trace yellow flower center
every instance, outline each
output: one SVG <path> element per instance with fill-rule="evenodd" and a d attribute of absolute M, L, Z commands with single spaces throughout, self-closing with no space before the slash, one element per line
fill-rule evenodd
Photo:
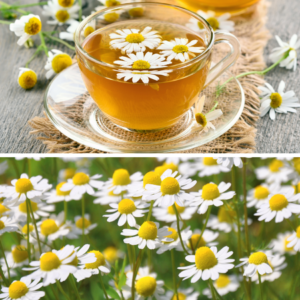
<path fill-rule="evenodd" d="M 229 276 L 220 274 L 219 278 L 215 281 L 216 287 L 219 288 L 223 288 L 227 286 L 230 282 L 230 280 Z"/>
<path fill-rule="evenodd" d="M 51 219 L 46 219 L 48 220 L 44 220 L 41 225 L 41 233 L 45 236 L 51 235 L 52 234 L 58 231 L 59 229 L 58 225 L 56 224 L 55 220 Z"/>
<path fill-rule="evenodd" d="M 155 172 L 151 171 L 152 172 L 149 172 L 144 175 L 143 182 L 143 187 L 146 188 L 144 187 L 148 184 L 158 185 L 161 185 L 161 179 L 159 175 Z"/>
<path fill-rule="evenodd" d="M 52 68 L 55 73 L 59 73 L 68 67 L 72 65 L 72 61 L 71 57 L 67 54 L 63 54 L 65 53 L 61 54 L 58 54 L 53 58 L 52 63 Z"/>
<path fill-rule="evenodd" d="M 262 200 L 267 198 L 268 197 L 270 193 L 268 189 L 269 188 L 267 188 L 263 186 L 259 186 L 255 188 L 254 193 L 254 198 L 259 199 L 257 200 Z"/>
<path fill-rule="evenodd" d="M 22 213 L 27 213 L 27 207 L 26 202 L 24 202 L 20 204 L 19 207 L 19 211 L 24 212 Z M 31 202 L 30 200 L 32 209 L 34 212 L 38 210 L 38 204 L 32 201 Z"/>
<path fill-rule="evenodd" d="M 88 228 L 91 224 L 91 223 L 88 219 L 84 218 L 84 219 L 81 218 L 77 220 L 76 223 L 76 227 L 77 227 L 81 229 L 83 228 L 84 225 L 84 228 Z"/>
<path fill-rule="evenodd" d="M 171 169 L 172 171 L 173 172 L 178 171 L 178 166 L 173 163 L 168 163 L 170 164 L 165 163 L 161 166 L 159 166 L 155 168 L 154 172 L 158 174 L 160 177 L 166 170 Z"/>
<path fill-rule="evenodd" d="M 15 185 L 15 189 L 17 193 L 21 194 L 26 193 L 32 190 L 33 190 L 33 186 L 30 180 L 26 178 L 20 178 L 22 179 L 18 179 Z"/>
<path fill-rule="evenodd" d="M 74 185 L 84 185 L 88 183 L 89 183 L 90 179 L 89 175 L 86 174 L 82 172 L 80 172 L 75 174 L 72 180 Z"/>
<path fill-rule="evenodd" d="M 28 231 L 27 230 L 27 224 L 23 226 L 22 229 L 22 233 L 26 235 Z M 34 230 L 34 226 L 30 224 L 29 225 L 29 233 L 33 231 Z"/>
<path fill-rule="evenodd" d="M 48 252 L 41 256 L 40 261 L 40 267 L 42 271 L 51 271 L 51 270 L 59 268 L 59 267 L 61 264 L 61 262 L 59 258 L 55 253 L 51 252 Z"/>
<path fill-rule="evenodd" d="M 271 101 L 270 106 L 274 109 L 275 109 L 281 106 L 282 102 L 282 96 L 278 93 L 272 93 L 270 96 Z"/>
<path fill-rule="evenodd" d="M 119 1 L 115 0 L 106 0 L 105 2 L 105 6 L 108 7 L 116 6 L 121 4 Z"/>
<path fill-rule="evenodd" d="M 28 70 L 21 74 L 19 78 L 18 77 L 18 82 L 20 86 L 24 89 L 30 89 L 34 87 L 37 81 L 37 76 L 35 72 L 31 70 Z"/>
<path fill-rule="evenodd" d="M 198 241 L 200 237 L 200 234 L 193 234 L 190 240 L 191 240 L 191 244 L 189 241 L 187 244 L 187 246 L 191 249 L 196 249 L 196 245 L 197 247 L 198 248 L 206 246 L 206 242 L 203 237 L 203 235 L 201 238 L 199 242 L 199 244 Z M 197 245 L 198 243 L 198 246 Z"/>
<path fill-rule="evenodd" d="M 146 276 L 144 277 L 143 277 L 138 280 L 137 281 L 135 285 L 136 290 L 138 294 L 144 297 L 148 297 L 153 295 L 156 289 L 156 279 L 150 276 Z"/>
<path fill-rule="evenodd" d="M 68 11 L 66 10 L 58 10 L 55 15 L 55 16 L 58 21 L 58 22 L 63 23 L 65 23 L 70 17 L 70 15 Z"/>
<path fill-rule="evenodd" d="M 300 173 L 300 163 L 299 162 L 295 162 L 294 164 L 294 168 L 299 175 Z M 299 186 L 299 183 L 298 184 Z"/>
<path fill-rule="evenodd" d="M 287 245 L 291 242 L 287 240 L 290 236 L 290 235 L 286 237 L 285 236 L 284 243 L 284 248 L 286 252 L 292 251 L 293 249 L 293 247 L 288 247 Z"/>
<path fill-rule="evenodd" d="M 4 222 L 0 220 L 0 230 L 4 229 L 5 227 L 5 226 Z"/>
<path fill-rule="evenodd" d="M 138 60 L 134 62 L 132 66 L 133 69 L 149 69 L 151 65 L 150 64 L 150 63 L 144 60 Z"/>
<path fill-rule="evenodd" d="M 269 201 L 270 209 L 273 211 L 279 211 L 288 206 L 288 201 L 284 195 L 280 194 L 275 194 L 277 195 L 272 196 L 270 200 Z"/>
<path fill-rule="evenodd" d="M 205 115 L 201 113 L 196 113 L 195 116 L 196 122 L 202 126 L 205 127 L 207 124 L 207 120 Z"/>
<path fill-rule="evenodd" d="M 201 29 L 201 30 L 205 28 L 202 22 L 198 21 L 198 24 L 197 22 L 199 29 Z"/>
<path fill-rule="evenodd" d="M 130 33 L 132 34 L 128 34 L 125 39 L 127 42 L 132 43 L 140 43 L 144 41 L 145 39 L 142 34 L 138 33 Z"/>
<path fill-rule="evenodd" d="M 279 172 L 280 168 L 281 168 L 285 165 L 284 164 L 282 161 L 275 159 L 270 163 L 269 168 L 269 170 L 274 173 L 275 173 Z"/>
<path fill-rule="evenodd" d="M 223 222 L 228 223 L 233 223 L 236 217 L 236 212 L 232 209 L 231 208 L 226 210 L 223 206 L 219 208 L 218 213 L 218 219 L 221 224 Z"/>
<path fill-rule="evenodd" d="M 203 160 L 203 164 L 206 166 L 211 166 L 218 165 L 217 161 L 218 160 L 211 157 L 204 157 Z"/>
<path fill-rule="evenodd" d="M 128 12 L 131 17 L 142 17 L 144 13 L 144 9 L 141 7 L 133 7 L 135 8 L 131 8 Z"/>
<path fill-rule="evenodd" d="M 163 195 L 173 195 L 179 193 L 180 189 L 180 186 L 177 180 L 178 179 L 176 179 L 172 177 L 168 177 L 164 179 L 161 184 L 161 191 Z"/>
<path fill-rule="evenodd" d="M 171 300 L 186 300 L 187 296 L 186 298 L 186 295 L 180 292 L 178 292 L 178 295 L 174 294 Z"/>
<path fill-rule="evenodd" d="M 300 226 L 298 226 L 296 232 L 297 239 L 298 238 L 300 238 Z"/>
<path fill-rule="evenodd" d="M 168 244 L 173 242 L 177 240 L 179 236 L 177 231 L 173 228 L 169 227 L 168 230 L 169 231 L 173 232 L 172 233 L 164 237 L 169 238 L 174 240 L 169 242 L 164 242 L 162 243 Z"/>
<path fill-rule="evenodd" d="M 68 196 L 70 193 L 70 191 L 61 191 L 62 186 L 67 182 L 63 182 L 59 183 L 56 187 L 56 195 L 59 196 Z"/>
<path fill-rule="evenodd" d="M 119 14 L 115 12 L 110 12 L 112 13 L 106 13 L 104 16 L 104 20 L 109 23 L 111 23 L 116 22 L 119 18 Z"/>
<path fill-rule="evenodd" d="M 135 202 L 130 199 L 124 199 L 122 200 L 121 200 L 118 206 L 118 211 L 122 214 L 130 214 L 136 210 Z"/>
<path fill-rule="evenodd" d="M 29 34 L 30 35 L 35 35 L 41 31 L 42 25 L 41 21 L 38 18 L 34 17 L 33 17 L 29 19 L 29 20 L 25 25 L 24 29 L 25 33 Z"/>
<path fill-rule="evenodd" d="M 76 169 L 70 168 L 68 168 L 64 170 L 64 178 L 65 180 L 70 179 L 72 179 L 76 173 Z"/>
<path fill-rule="evenodd" d="M 9 209 L 3 205 L 1 203 L 0 205 L 0 217 L 6 213 L 8 210 L 9 212 Z"/>
<path fill-rule="evenodd" d="M 175 201 L 175 205 L 177 210 L 179 214 L 183 213 L 185 211 L 185 207 L 183 207 L 179 206 Z M 169 206 L 167 210 L 169 214 L 173 215 L 177 214 L 176 213 L 173 206 Z"/>
<path fill-rule="evenodd" d="M 23 262 L 24 261 L 28 258 L 28 253 L 26 247 L 21 245 L 17 245 L 19 246 L 14 247 L 12 251 L 12 255 L 14 262 L 19 263 Z"/>
<path fill-rule="evenodd" d="M 157 227 L 155 223 L 151 221 L 145 221 L 141 226 L 138 232 L 138 236 L 142 238 L 142 239 L 149 240 L 155 240 L 157 236 L 157 231 L 158 231 Z"/>
<path fill-rule="evenodd" d="M 85 268 L 88 269 L 95 269 L 101 266 L 104 266 L 105 264 L 105 259 L 103 255 L 100 251 L 94 250 L 89 252 L 90 253 L 94 253 L 96 257 L 96 261 L 93 263 L 91 263 L 85 264 Z"/>
<path fill-rule="evenodd" d="M 24 296 L 28 293 L 29 290 L 25 283 L 24 283 L 20 281 L 14 281 L 9 287 L 9 297 L 12 299 L 18 299 Z"/>
<path fill-rule="evenodd" d="M 251 254 L 249 258 L 249 263 L 252 264 L 259 265 L 263 263 L 268 263 L 268 260 L 266 254 L 262 252 L 256 252 L 252 254 Z"/>
<path fill-rule="evenodd" d="M 103 256 L 104 254 L 105 259 L 111 263 L 115 261 L 118 257 L 118 251 L 115 247 L 111 246 L 109 247 L 107 247 L 103 252 Z"/>
<path fill-rule="evenodd" d="M 200 270 L 210 269 L 216 265 L 217 265 L 218 261 L 215 255 L 211 249 L 205 246 L 197 249 L 195 256 L 195 261 L 196 267 Z"/>
<path fill-rule="evenodd" d="M 211 200 L 215 199 L 220 196 L 220 193 L 217 185 L 213 183 L 209 183 L 205 185 L 204 185 L 202 189 L 202 198 L 205 200 Z"/>
<path fill-rule="evenodd" d="M 172 52 L 178 53 L 176 54 L 188 52 L 189 49 L 188 48 L 186 45 L 178 45 L 174 46 L 172 50 L 174 51 Z"/>
<path fill-rule="evenodd" d="M 95 30 L 92 26 L 88 26 L 84 29 L 84 33 L 83 33 L 85 37 L 89 36 L 89 35 L 95 31 Z"/>
<path fill-rule="evenodd" d="M 58 0 L 58 4 L 63 7 L 71 7 L 73 5 L 75 0 Z"/>
<path fill-rule="evenodd" d="M 217 18 L 213 17 L 209 17 L 207 20 L 208 23 L 210 24 L 214 31 L 215 31 L 219 28 L 220 24 Z"/>
<path fill-rule="evenodd" d="M 125 169 L 119 169 L 115 171 L 114 170 L 113 178 L 112 176 L 113 181 L 113 185 L 120 186 L 122 186 L 127 185 L 131 183 L 129 172 Z"/>

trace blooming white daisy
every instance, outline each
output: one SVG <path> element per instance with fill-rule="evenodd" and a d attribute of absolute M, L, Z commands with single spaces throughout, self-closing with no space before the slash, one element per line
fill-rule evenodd
<path fill-rule="evenodd" d="M 97 197 L 93 202 L 95 204 L 107 205 L 111 203 L 117 203 L 121 201 L 122 199 L 122 195 L 120 194 L 114 194 L 114 192 L 112 191 L 106 192 L 108 191 L 98 191 L 92 196 Z"/>
<path fill-rule="evenodd" d="M 74 251 L 75 247 L 70 245 L 66 245 L 63 249 L 59 250 L 54 249 L 50 252 L 43 253 L 38 261 L 33 261 L 29 263 L 30 267 L 24 268 L 22 270 L 29 271 L 35 271 L 23 278 L 36 279 L 37 280 L 43 279 L 43 286 L 47 286 L 55 283 L 57 280 L 64 281 L 60 278 L 66 279 L 70 273 L 75 273 L 77 269 L 76 267 L 70 264 L 74 259 L 76 255 Z"/>
<path fill-rule="evenodd" d="M 33 88 L 37 82 L 37 74 L 32 70 L 28 68 L 19 68 L 18 80 L 19 86 L 26 90 L 29 89 Z"/>
<path fill-rule="evenodd" d="M 230 169 L 218 164 L 216 159 L 212 157 L 206 157 L 202 158 L 202 161 L 197 162 L 197 169 L 200 170 L 200 171 L 198 175 L 200 177 L 209 176 L 218 174 L 222 172 L 229 172 L 230 170 Z"/>
<path fill-rule="evenodd" d="M 47 53 L 49 54 L 45 67 L 46 71 L 47 70 L 46 74 L 46 78 L 49 79 L 54 76 L 54 75 L 59 73 L 68 67 L 72 65 L 72 58 L 67 54 L 59 50 L 55 49 L 52 50 Z"/>
<path fill-rule="evenodd" d="M 124 238 L 124 243 L 134 245 L 138 245 L 138 249 L 144 249 L 146 246 L 150 249 L 154 249 L 158 247 L 161 242 L 169 242 L 173 239 L 165 237 L 172 233 L 166 226 L 159 228 L 159 224 L 155 222 L 150 221 L 146 221 L 140 226 L 138 225 L 134 226 L 138 229 L 123 229 L 120 235 L 129 236 L 129 238 Z"/>
<path fill-rule="evenodd" d="M 0 298 L 6 300 L 23 300 L 27 299 L 38 300 L 44 297 L 46 292 L 42 291 L 36 291 L 39 289 L 44 285 L 41 283 L 39 283 L 39 279 L 38 279 L 31 281 L 31 279 L 29 278 L 23 277 L 18 281 L 14 281 L 7 287 L 2 286 L 1 293 L 0 294 Z"/>
<path fill-rule="evenodd" d="M 76 18 L 78 18 L 78 12 L 80 8 L 78 4 L 73 5 L 70 7 L 62 7 L 56 3 L 55 2 L 54 0 L 49 0 L 51 1 L 48 1 L 47 5 L 43 6 L 43 10 L 42 14 L 53 18 L 53 20 L 46 22 L 49 24 L 53 25 L 57 25 L 70 24 L 75 21 Z"/>
<path fill-rule="evenodd" d="M 76 216 L 75 219 L 75 224 L 77 231 L 76 233 L 80 235 L 81 234 L 87 235 L 93 229 L 97 227 L 97 223 L 92 224 L 90 220 L 90 216 L 89 214 L 85 214 L 84 219 L 82 219 L 82 216 Z M 83 231 L 83 227 L 84 229 L 84 234 Z"/>
<path fill-rule="evenodd" d="M 150 206 L 146 203 L 142 203 L 139 201 L 134 202 L 133 200 L 124 198 L 118 204 L 116 203 L 111 203 L 110 205 L 111 209 L 107 210 L 106 213 L 111 213 L 109 214 L 103 215 L 103 217 L 108 217 L 107 222 L 112 222 L 118 219 L 118 226 L 123 226 L 126 222 L 130 225 L 129 226 L 133 227 L 137 224 L 136 223 L 135 217 L 143 217 L 148 210 L 149 209 L 144 209 Z"/>
<path fill-rule="evenodd" d="M 79 193 L 75 195 L 71 196 L 70 195 L 71 190 L 67 191 L 62 191 L 61 189 L 66 183 L 66 181 L 64 181 L 55 186 L 57 187 L 49 192 L 48 192 L 43 195 L 43 199 L 46 200 L 47 203 L 56 203 L 65 201 L 68 202 L 72 200 L 78 200 L 81 198 Z"/>
<path fill-rule="evenodd" d="M 21 245 L 12 245 L 10 253 L 9 251 L 5 252 L 5 254 L 9 268 L 12 269 L 23 266 L 28 264 L 28 252 L 25 246 Z M 1 264 L 5 263 L 4 258 L 1 258 L 0 263 Z"/>
<path fill-rule="evenodd" d="M 67 179 L 72 179 L 73 177 L 76 173 L 76 169 L 74 168 L 67 168 L 65 169 L 61 169 L 59 172 L 58 177 L 58 181 L 61 182 L 69 180 Z"/>
<path fill-rule="evenodd" d="M 191 201 L 194 197 L 190 194 L 185 192 L 187 190 L 193 187 L 197 182 L 191 179 L 185 178 L 180 175 L 177 176 L 178 172 L 173 172 L 169 169 L 162 174 L 161 179 L 161 186 L 151 184 L 147 184 L 145 187 L 148 193 L 145 197 L 146 200 L 155 200 L 154 206 L 168 207 L 176 203 L 180 206 L 184 206 L 184 201 L 187 200 Z"/>
<path fill-rule="evenodd" d="M 173 222 L 169 228 L 168 226 L 169 234 L 165 237 L 173 240 L 168 242 L 163 242 L 159 245 L 159 249 L 157 250 L 157 254 L 161 254 L 169 250 L 175 249 L 178 251 L 184 251 L 182 247 L 178 232 L 178 229 L 177 222 Z M 181 236 L 184 244 L 188 242 L 192 235 L 192 230 L 191 232 L 190 227 L 183 229 L 183 223 L 181 222 L 179 223 Z"/>
<path fill-rule="evenodd" d="M 287 245 L 288 248 L 293 248 L 296 252 L 300 252 L 300 226 L 298 226 L 295 232 L 293 232 L 291 236 L 287 238 L 287 240 L 289 243 Z"/>
<path fill-rule="evenodd" d="M 78 229 L 74 223 L 71 222 L 73 221 L 67 220 L 66 220 L 65 224 L 65 228 L 69 230 L 68 234 L 64 236 L 67 238 L 70 239 L 77 239 L 79 238 Z"/>
<path fill-rule="evenodd" d="M 243 166 L 243 162 L 241 158 L 237 157 L 231 157 L 233 158 L 225 157 L 220 157 L 218 158 L 217 159 L 217 163 L 220 164 L 226 168 L 232 169 L 233 165 L 234 165 L 239 168 L 242 168 Z"/>
<path fill-rule="evenodd" d="M 271 248 L 275 253 L 284 254 L 288 253 L 289 254 L 295 254 L 293 247 L 289 247 L 288 244 L 291 242 L 287 239 L 292 236 L 293 233 L 291 232 L 286 232 L 284 233 L 279 233 L 276 238 L 270 242 L 269 248 Z"/>
<path fill-rule="evenodd" d="M 281 81 L 277 91 L 269 84 L 265 82 L 266 87 L 260 85 L 259 89 L 262 91 L 261 98 L 262 96 L 261 103 L 260 112 L 260 116 L 265 116 L 269 111 L 269 115 L 272 120 L 275 120 L 276 114 L 274 113 L 285 113 L 289 112 L 296 113 L 295 107 L 300 107 L 300 104 L 296 96 L 294 91 L 290 91 L 284 92 L 285 86 L 286 86 L 284 81 Z"/>
<path fill-rule="evenodd" d="M 148 26 L 141 31 L 141 33 L 139 29 L 129 29 L 117 30 L 116 33 L 111 33 L 109 37 L 113 40 L 109 43 L 113 48 L 118 49 L 125 53 L 125 52 L 129 53 L 136 52 L 142 52 L 146 51 L 146 48 L 155 49 L 159 45 L 161 41 L 161 37 L 157 33 L 157 31 L 153 31 L 151 27 Z"/>
<path fill-rule="evenodd" d="M 195 291 L 194 290 L 191 286 L 190 288 L 184 289 L 178 289 L 178 299 L 181 300 L 185 299 L 192 300 L 197 300 L 200 294 L 199 292 Z M 167 299 L 170 300 L 177 300 L 177 295 L 173 293 L 175 292 L 169 291 L 167 291 L 166 296 Z"/>
<path fill-rule="evenodd" d="M 41 196 L 42 198 L 43 193 L 50 189 L 53 185 L 48 184 L 48 179 L 42 179 L 42 176 L 36 176 L 29 178 L 27 174 L 22 174 L 20 179 L 15 179 L 11 181 L 12 186 L 7 186 L 5 190 L 3 196 L 7 199 L 3 200 L 5 205 L 15 206 L 20 204 L 24 202 L 27 198 L 34 202 L 40 202 Z"/>
<path fill-rule="evenodd" d="M 103 254 L 106 260 L 111 264 L 115 263 L 116 260 L 120 258 L 124 258 L 125 254 L 124 252 L 120 250 L 113 246 L 109 246 L 103 250 Z"/>
<path fill-rule="evenodd" d="M 20 37 L 17 43 L 17 44 L 21 46 L 22 45 L 33 35 L 37 34 L 41 31 L 42 27 L 42 23 L 40 17 L 37 15 L 32 14 L 28 14 L 21 17 L 21 18 L 10 24 L 10 30 Z"/>
<path fill-rule="evenodd" d="M 199 214 L 203 214 L 207 212 L 208 207 L 212 205 L 218 207 L 223 205 L 223 201 L 221 200 L 227 200 L 232 199 L 235 195 L 235 191 L 225 192 L 231 187 L 231 183 L 227 183 L 222 182 L 218 185 L 215 185 L 217 184 L 211 182 L 203 186 L 202 189 L 197 192 L 192 192 L 191 194 L 194 198 L 189 204 L 190 206 L 194 206 L 199 207 L 198 212 Z"/>
<path fill-rule="evenodd" d="M 93 188 L 97 188 L 98 189 L 102 188 L 103 184 L 105 184 L 101 181 L 96 180 L 102 177 L 102 175 L 94 175 L 90 177 L 88 174 L 81 172 L 75 174 L 73 178 L 68 180 L 60 189 L 62 190 L 60 191 L 70 191 L 70 196 L 76 198 L 76 200 L 82 198 L 83 194 L 87 193 L 90 195 L 94 195 L 95 192 Z"/>
<path fill-rule="evenodd" d="M 267 203 L 263 204 L 258 210 L 255 216 L 259 216 L 258 220 L 268 222 L 275 218 L 275 222 L 278 223 L 282 222 L 284 219 L 288 219 L 294 214 L 300 214 L 300 204 L 292 203 L 300 199 L 300 194 L 294 195 L 294 191 L 290 190 L 290 191 L 283 190 L 279 193 L 270 195 Z"/>
<path fill-rule="evenodd" d="M 12 209 L 8 206 L 4 206 L 4 205 L 0 203 L 0 217 L 6 216 L 11 217 L 12 217 L 14 213 Z M 0 194 L 0 199 L 1 197 L 1 192 Z"/>
<path fill-rule="evenodd" d="M 297 54 L 296 50 L 300 47 L 300 40 L 297 41 L 298 36 L 295 33 L 291 38 L 289 43 L 285 42 L 282 41 L 279 36 L 275 36 L 276 39 L 279 45 L 279 47 L 274 48 L 271 53 L 270 56 L 271 61 L 274 63 L 285 57 L 288 53 L 288 55 L 284 60 L 280 62 L 280 67 L 283 67 L 287 69 L 292 69 L 295 71 L 297 67 Z"/>
<path fill-rule="evenodd" d="M 19 230 L 19 229 L 18 225 L 14 219 L 10 218 L 6 217 L 8 216 L 4 216 L 0 218 L 0 236 L 6 232 L 14 232 Z"/>
<path fill-rule="evenodd" d="M 268 202 L 269 198 L 269 196 L 274 190 L 279 188 L 279 186 L 275 183 L 271 185 L 266 184 L 262 184 L 258 186 L 253 189 L 249 190 L 247 196 L 247 207 L 251 207 L 255 206 L 255 208 L 260 208 L 263 204 Z"/>
<path fill-rule="evenodd" d="M 179 172 L 181 174 L 183 174 L 188 177 L 193 176 L 198 172 L 198 168 L 199 164 L 202 164 L 202 158 L 197 158 L 193 160 L 195 161 L 189 162 L 191 161 L 189 161 L 182 163 L 178 166 Z"/>
<path fill-rule="evenodd" d="M 196 228 L 190 238 L 186 243 L 187 247 L 190 249 L 189 253 L 194 253 L 198 248 L 206 246 L 210 247 L 215 246 L 219 243 L 215 242 L 213 241 L 216 240 L 219 235 L 219 233 L 208 230 L 209 229 L 204 230 L 202 237 L 201 234 L 201 230 L 197 229 Z M 201 236 L 201 240 L 200 238 Z"/>
<path fill-rule="evenodd" d="M 191 284 L 197 282 L 200 278 L 205 281 L 209 279 L 216 280 L 220 277 L 219 273 L 225 274 L 229 269 L 235 268 L 233 264 L 231 264 L 235 259 L 227 259 L 234 253 L 230 250 L 228 253 L 229 247 L 224 247 L 218 252 L 216 247 L 212 247 L 210 248 L 205 246 L 197 249 L 195 255 L 189 255 L 184 258 L 188 261 L 194 264 L 188 266 L 182 267 L 177 268 L 183 271 L 178 276 L 184 280 L 192 277 Z"/>
<path fill-rule="evenodd" d="M 8 164 L 7 161 L 2 161 L 4 162 L 0 163 L 0 175 L 4 174 L 8 168 Z"/>
<path fill-rule="evenodd" d="M 239 264 L 236 267 L 244 266 L 244 272 L 243 276 L 252 277 L 257 271 L 260 275 L 271 274 L 273 271 L 269 263 L 270 255 L 270 253 L 265 253 L 261 251 L 260 251 L 252 253 L 249 257 L 239 259 L 243 262 Z"/>

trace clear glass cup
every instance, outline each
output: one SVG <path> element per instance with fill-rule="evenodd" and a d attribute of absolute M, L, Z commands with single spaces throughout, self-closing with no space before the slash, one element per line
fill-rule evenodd
<path fill-rule="evenodd" d="M 116 125 L 129 130 L 148 131 L 165 129 L 177 123 L 191 108 L 195 103 L 201 91 L 236 62 L 240 54 L 240 46 L 236 37 L 229 33 L 221 32 L 214 32 L 210 25 L 198 15 L 181 7 L 161 3 L 135 2 L 104 9 L 84 19 L 78 27 L 75 34 L 75 43 L 78 63 L 84 83 L 91 96 L 103 113 Z M 86 41 L 90 36 L 85 37 L 84 31 L 89 22 L 96 22 L 96 31 L 118 28 L 130 24 L 144 24 L 156 22 L 165 30 L 173 26 L 180 26 L 191 32 L 185 25 L 192 19 L 198 23 L 202 29 L 198 33 L 192 32 L 200 37 L 205 45 L 205 50 L 199 55 L 185 62 L 160 68 L 159 71 L 169 71 L 169 76 L 161 76 L 158 81 L 150 81 L 148 85 L 140 81 L 136 83 L 117 78 L 117 74 L 122 70 L 128 70 L 128 68 L 106 63 L 97 59 L 86 51 L 84 47 Z M 224 53 L 224 58 L 211 69 L 211 56 L 214 45 L 225 42 L 229 47 L 228 53 Z M 122 12 L 118 20 L 112 23 L 107 23 L 104 19 L 105 13 Z M 138 12 L 135 16 L 132 11 Z"/>

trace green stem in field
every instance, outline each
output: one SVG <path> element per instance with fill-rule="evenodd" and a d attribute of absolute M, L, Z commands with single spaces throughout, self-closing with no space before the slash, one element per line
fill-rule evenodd
<path fill-rule="evenodd" d="M 246 180 L 246 176 L 247 168 L 246 166 L 247 162 L 247 158 L 242 158 L 243 162 L 243 197 L 244 215 L 244 221 L 245 233 L 246 247 L 247 251 L 247 255 L 250 256 L 250 247 L 249 238 L 248 221 L 247 202 L 247 197 Z"/>
<path fill-rule="evenodd" d="M 186 249 L 183 242 L 181 234 L 180 224 L 179 219 L 179 214 L 175 204 L 174 202 L 173 206 L 176 216 L 177 225 L 178 233 L 180 239 L 181 245 L 184 251 L 188 256 L 189 254 L 189 253 Z"/>
<path fill-rule="evenodd" d="M 64 201 L 64 222 L 65 224 L 67 220 L 68 206 L 68 202 L 66 201 Z"/>
<path fill-rule="evenodd" d="M 105 298 L 108 300 L 109 299 L 104 285 L 102 278 L 101 271 L 99 274 L 99 281 L 102 289 L 105 295 Z"/>
<path fill-rule="evenodd" d="M 30 217 L 30 210 L 29 205 L 26 199 L 27 218 L 27 246 L 28 256 L 29 262 L 31 262 L 31 258 L 30 243 L 30 229 L 29 225 Z"/>
<path fill-rule="evenodd" d="M 14 158 L 10 159 L 12 160 L 8 160 L 12 163 L 14 170 L 15 168 L 16 176 L 18 179 L 20 176 L 19 170 L 16 162 Z"/>
<path fill-rule="evenodd" d="M 136 262 L 136 263 L 133 269 L 132 285 L 131 290 L 131 300 L 135 300 L 135 282 L 136 276 L 138 272 L 140 264 L 141 264 L 143 253 L 143 249 L 140 249 Z"/>
<path fill-rule="evenodd" d="M 282 299 L 274 290 L 268 282 L 267 286 L 269 290 L 277 299 L 282 300 Z"/>
<path fill-rule="evenodd" d="M 293 224 L 290 219 L 286 219 L 289 224 L 294 232 L 295 230 L 296 232 L 296 230 Z"/>
<path fill-rule="evenodd" d="M 3 256 L 7 269 L 8 276 L 8 280 L 9 284 L 11 283 L 10 270 L 6 257 L 5 253 L 1 240 L 0 241 L 0 248 L 2 252 Z"/>
<path fill-rule="evenodd" d="M 152 200 L 150 205 L 148 214 L 147 219 L 147 221 L 150 221 L 152 213 L 153 206 L 154 204 L 154 200 Z"/>
<path fill-rule="evenodd" d="M 71 284 L 73 287 L 75 291 L 76 295 L 78 299 L 78 300 L 82 300 L 81 299 L 79 292 L 77 288 L 76 283 L 72 274 L 70 274 L 69 277 Z"/>
<path fill-rule="evenodd" d="M 223 298 L 218 292 L 214 285 L 212 283 L 213 290 L 214 288 L 215 293 L 220 300 L 225 300 Z"/>
<path fill-rule="evenodd" d="M 38 231 L 36 223 L 34 216 L 34 213 L 32 207 L 31 201 L 27 198 L 26 202 L 27 201 L 28 201 L 31 213 L 32 218 L 32 222 L 33 222 L 37 238 L 38 244 L 40 255 L 42 254 L 42 250 L 40 240 Z"/>
<path fill-rule="evenodd" d="M 217 300 L 216 297 L 215 291 L 212 280 L 210 279 L 209 278 L 209 283 L 211 291 L 212 297 L 213 300 Z"/>
<path fill-rule="evenodd" d="M 82 0 L 78 0 L 78 4 L 80 8 L 78 13 L 79 17 L 79 22 L 83 21 L 82 20 Z"/>
<path fill-rule="evenodd" d="M 0 273 L 1 277 L 3 280 L 3 281 L 7 287 L 9 285 L 5 276 L 4 277 L 4 272 L 3 272 L 1 264 L 0 265 Z"/>
<path fill-rule="evenodd" d="M 261 275 L 258 273 L 259 280 L 260 292 L 260 299 L 263 300 L 263 292 L 261 279 Z"/>
<path fill-rule="evenodd" d="M 298 280 L 299 280 L 300 272 L 300 270 L 298 270 L 298 256 L 299 252 L 297 252 L 296 255 L 295 260 L 295 264 L 296 274 L 294 276 L 294 280 L 292 281 L 291 288 L 291 295 L 290 299 L 293 300 L 294 298 L 294 296 Z"/>
<path fill-rule="evenodd" d="M 82 199 L 82 247 L 84 244 L 84 239 L 85 231 L 84 233 L 85 217 L 85 199 L 83 194 Z"/>
<path fill-rule="evenodd" d="M 43 32 L 43 36 L 44 35 L 50 39 L 51 39 L 62 44 L 66 46 L 70 49 L 74 51 L 75 51 L 75 47 L 72 46 L 68 43 L 62 40 L 51 35 L 47 33 Z"/>
<path fill-rule="evenodd" d="M 60 300 L 59 299 L 58 295 L 53 285 L 50 285 L 50 287 L 54 295 L 56 300 Z"/>
<path fill-rule="evenodd" d="M 59 281 L 57 279 L 56 283 L 59 290 L 64 296 L 67 300 L 71 300 L 65 292 L 62 287 Z"/>
<path fill-rule="evenodd" d="M 174 292 L 176 296 L 176 300 L 179 300 L 179 294 L 178 296 L 176 277 L 177 279 L 176 271 L 175 260 L 174 253 L 174 249 L 171 249 L 171 258 L 173 273 L 173 280 Z"/>
<path fill-rule="evenodd" d="M 205 223 L 203 225 L 201 233 L 199 239 L 197 241 L 194 251 L 195 251 L 195 253 L 198 248 L 199 242 L 200 242 L 206 228 L 209 218 L 211 212 L 212 206 L 209 206 L 208 210 L 207 210 Z"/>
<path fill-rule="evenodd" d="M 44 51 L 47 57 L 48 55 L 49 57 L 48 51 L 48 47 L 46 45 L 43 33 L 40 31 L 39 34 L 41 42 L 41 45 L 40 45 Z"/>
<path fill-rule="evenodd" d="M 0 10 L 4 10 L 2 9 L 6 10 L 9 9 L 10 5 L 2 1 L 0 1 L 0 5 L 5 7 L 2 8 L 1 6 Z M 17 9 L 13 9 L 23 14 L 28 14 L 30 13 L 26 11 L 18 8 Z"/>

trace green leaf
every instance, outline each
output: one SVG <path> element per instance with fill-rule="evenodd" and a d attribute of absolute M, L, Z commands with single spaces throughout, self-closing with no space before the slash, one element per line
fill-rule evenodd
<path fill-rule="evenodd" d="M 120 274 L 118 285 L 118 288 L 121 289 L 122 289 L 122 288 L 126 283 L 126 276 L 124 272 L 121 276 Z"/>
<path fill-rule="evenodd" d="M 106 291 L 108 295 L 114 299 L 118 299 L 119 300 L 121 299 L 117 292 L 111 287 L 109 287 Z"/>

